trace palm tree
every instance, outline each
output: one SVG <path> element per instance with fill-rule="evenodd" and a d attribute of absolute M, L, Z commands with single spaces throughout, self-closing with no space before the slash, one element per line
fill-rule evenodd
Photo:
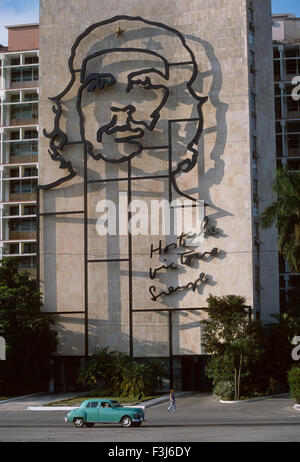
<path fill-rule="evenodd" d="M 262 227 L 267 228 L 271 226 L 275 223 L 278 230 L 278 248 L 283 257 L 287 259 L 289 266 L 291 272 L 300 272 L 300 173 L 295 171 L 290 171 L 286 166 L 277 170 L 275 180 L 272 188 L 277 194 L 277 200 L 265 209 L 261 216 Z"/>

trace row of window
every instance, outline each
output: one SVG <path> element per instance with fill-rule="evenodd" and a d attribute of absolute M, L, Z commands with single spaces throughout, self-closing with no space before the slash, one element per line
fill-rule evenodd
<path fill-rule="evenodd" d="M 23 100 L 21 100 L 25 102 L 32 101 L 37 101 L 38 99 L 38 93 L 34 92 L 25 92 L 23 96 Z M 9 102 L 13 103 L 14 102 L 19 102 L 21 101 L 19 93 L 14 93 L 9 95 Z"/>
<path fill-rule="evenodd" d="M 37 56 L 26 56 L 28 57 L 24 57 L 23 64 L 27 65 L 32 64 L 38 64 L 39 62 L 39 57 Z M 11 66 L 19 65 L 21 64 L 20 57 L 14 57 L 16 58 L 11 58 L 10 63 Z"/>
<path fill-rule="evenodd" d="M 17 232 L 29 231 L 33 231 L 36 230 L 36 221 L 33 217 L 32 219 L 25 219 L 15 220 L 15 219 L 10 221 L 9 226 L 10 231 Z"/>
<path fill-rule="evenodd" d="M 26 139 L 37 139 L 38 137 L 38 131 L 34 129 L 29 129 L 24 130 L 23 138 Z M 20 130 L 15 130 L 10 132 L 9 133 L 9 139 L 12 140 L 19 140 L 20 138 Z"/>
<path fill-rule="evenodd" d="M 22 68 L 12 69 L 11 72 L 11 83 L 22 82 L 26 82 L 35 81 L 39 80 L 39 72 L 38 68 L 34 67 L 30 68 Z"/>
<path fill-rule="evenodd" d="M 22 246 L 22 253 L 26 254 L 35 253 L 36 253 L 36 244 L 34 243 L 24 243 Z M 10 244 L 9 247 L 9 253 L 12 254 L 19 254 L 19 244 Z"/>
<path fill-rule="evenodd" d="M 33 104 L 19 105 L 12 105 L 11 108 L 11 119 L 31 119 L 38 118 L 38 104 L 34 103 Z"/>
<path fill-rule="evenodd" d="M 38 171 L 36 167 L 25 167 L 23 172 L 22 175 L 23 177 L 27 177 L 38 176 Z M 20 176 L 20 172 L 19 168 L 13 168 L 9 170 L 9 177 L 11 178 L 15 178 Z"/>
<path fill-rule="evenodd" d="M 37 180 L 33 180 L 29 182 L 27 181 L 13 182 L 10 182 L 10 193 L 13 194 L 22 194 L 31 193 L 35 192 L 37 184 Z"/>
<path fill-rule="evenodd" d="M 23 215 L 35 215 L 36 213 L 36 205 L 24 205 L 23 210 Z M 17 206 L 10 206 L 9 209 L 9 213 L 8 211 L 9 216 L 17 216 L 21 213 L 20 212 L 18 204 Z"/>
<path fill-rule="evenodd" d="M 250 86 L 251 90 L 250 97 L 251 125 L 251 149 L 252 161 L 253 183 L 252 187 L 253 191 L 253 207 L 254 229 L 254 301 L 256 312 L 256 317 L 259 318 L 260 306 L 260 252 L 259 229 L 258 221 L 259 215 L 258 177 L 257 179 L 258 169 L 257 142 L 256 131 L 257 133 L 256 104 L 256 90 L 255 47 L 255 39 L 254 16 L 253 4 L 252 2 L 248 4 L 248 37 L 250 48 L 249 56 L 250 72 Z"/>

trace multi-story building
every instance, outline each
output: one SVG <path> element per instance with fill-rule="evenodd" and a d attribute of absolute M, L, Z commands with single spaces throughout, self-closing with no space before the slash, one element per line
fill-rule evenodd
<path fill-rule="evenodd" d="M 300 19 L 293 14 L 283 14 L 281 15 L 273 15 L 273 38 L 275 101 L 276 133 L 276 147 L 277 163 L 278 167 L 286 164 L 290 170 L 300 171 L 300 101 L 298 87 L 300 80 Z M 287 261 L 281 257 L 279 258 L 280 278 L 280 300 L 281 310 L 284 311 L 300 297 L 300 274 L 290 273 Z"/>
<path fill-rule="evenodd" d="M 18 258 L 20 268 L 28 270 L 34 277 L 36 272 L 36 194 L 35 190 L 38 183 L 38 134 L 39 74 L 38 25 L 33 23 L 28 25 L 8 26 L 8 47 L 0 46 L 0 95 L 1 99 L 0 108 L 0 168 L 0 259 L 7 256 L 13 256 Z"/>
<path fill-rule="evenodd" d="M 64 15 L 58 15 L 56 2 L 43 0 L 40 10 L 40 121 L 39 204 L 40 279 L 45 300 L 42 311 L 56 315 L 59 343 L 55 360 L 55 385 L 65 387 L 73 384 L 76 367 L 99 347 L 122 351 L 138 358 L 159 357 L 170 361 L 170 381 L 185 389 L 199 389 L 204 383 L 205 354 L 201 341 L 201 321 L 207 317 L 207 299 L 209 295 L 221 296 L 232 294 L 244 296 L 253 316 L 269 323 L 279 310 L 277 236 L 275 227 L 266 230 L 260 229 L 258 217 L 263 208 L 275 200 L 271 188 L 276 168 L 272 55 L 272 29 L 271 2 L 267 0 L 199 0 L 195 2 L 164 0 L 126 2 L 126 15 L 118 0 L 103 3 L 100 11 L 98 0 L 91 0 L 83 7 L 77 0 L 64 0 Z M 151 207 L 157 200 L 164 200 L 170 213 L 175 213 L 172 199 L 187 198 L 191 209 L 197 200 L 203 201 L 207 227 L 202 241 L 190 249 L 180 234 L 144 231 L 135 234 L 119 225 L 111 235 L 100 235 L 97 225 L 103 221 L 103 201 L 114 205 L 130 223 L 137 200 L 142 208 L 142 218 L 152 222 Z"/>

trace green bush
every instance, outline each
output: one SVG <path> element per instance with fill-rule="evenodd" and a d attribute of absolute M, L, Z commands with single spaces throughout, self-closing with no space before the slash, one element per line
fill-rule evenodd
<path fill-rule="evenodd" d="M 219 381 L 215 386 L 213 390 L 214 394 L 219 398 L 223 400 L 232 400 L 234 396 L 234 385 L 232 382 L 224 380 L 225 381 Z"/>
<path fill-rule="evenodd" d="M 153 393 L 159 386 L 161 379 L 166 373 L 164 366 L 161 360 L 157 359 L 149 359 L 142 362 L 134 360 L 127 354 L 115 351 L 109 351 L 108 347 L 97 349 L 89 359 L 86 365 L 80 369 L 77 381 L 82 385 L 95 387 L 101 380 L 106 390 L 111 389 L 114 394 L 125 396 L 132 396 L 141 397 L 149 393 Z"/>
<path fill-rule="evenodd" d="M 293 366 L 288 372 L 288 381 L 291 395 L 298 405 L 299 403 L 300 405 L 300 366 L 296 365 L 298 366 Z"/>

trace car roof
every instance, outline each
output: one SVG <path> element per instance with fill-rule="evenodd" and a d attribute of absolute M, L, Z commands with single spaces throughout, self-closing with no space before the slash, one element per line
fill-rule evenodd
<path fill-rule="evenodd" d="M 103 402 L 116 402 L 116 400 L 106 399 L 102 399 L 92 398 L 87 400 L 86 400 L 82 402 L 81 406 L 84 406 L 90 402 L 96 402 L 100 403 Z"/>

